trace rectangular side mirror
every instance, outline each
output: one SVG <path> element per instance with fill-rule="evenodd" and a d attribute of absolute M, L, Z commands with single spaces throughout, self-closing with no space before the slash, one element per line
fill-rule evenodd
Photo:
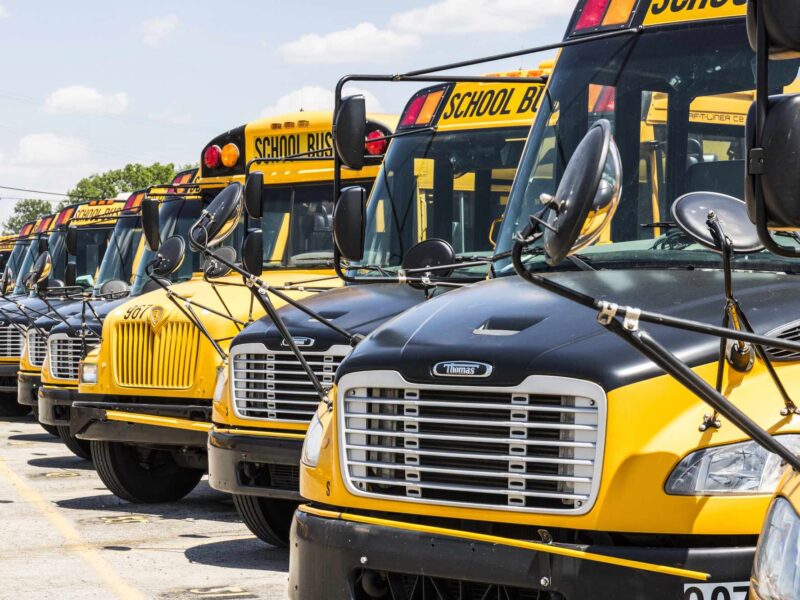
<path fill-rule="evenodd" d="M 245 181 L 244 197 L 245 208 L 248 215 L 251 219 L 261 220 L 263 212 L 263 195 L 264 177 L 263 173 L 259 171 L 249 173 Z"/>
<path fill-rule="evenodd" d="M 68 255 L 72 256 L 76 256 L 78 252 L 78 243 L 77 228 L 73 226 L 69 226 L 66 233 L 65 240 L 65 244 L 66 250 Z"/>
<path fill-rule="evenodd" d="M 367 129 L 365 99 L 363 95 L 356 95 L 343 98 L 335 115 L 332 127 L 333 143 L 336 152 L 345 166 L 354 170 L 359 170 L 363 168 L 365 160 L 365 142 Z"/>
<path fill-rule="evenodd" d="M 48 239 L 46 236 L 42 237 L 38 240 L 38 254 L 41 254 L 49 250 L 49 244 Z"/>
<path fill-rule="evenodd" d="M 351 186 L 343 189 L 335 205 L 333 219 L 334 241 L 342 256 L 351 261 L 358 261 L 363 259 L 365 240 L 367 192 L 363 187 Z"/>
<path fill-rule="evenodd" d="M 75 261 L 69 261 L 65 268 L 65 287 L 73 287 L 77 285 L 77 267 Z"/>
<path fill-rule="evenodd" d="M 261 229 L 250 229 L 243 243 L 242 250 L 242 265 L 245 270 L 252 275 L 259 276 L 263 273 L 263 234 Z"/>
<path fill-rule="evenodd" d="M 145 198 L 141 204 L 141 221 L 143 234 L 145 238 L 147 246 L 151 251 L 157 251 L 160 246 L 160 234 L 159 201 L 151 198 Z"/>

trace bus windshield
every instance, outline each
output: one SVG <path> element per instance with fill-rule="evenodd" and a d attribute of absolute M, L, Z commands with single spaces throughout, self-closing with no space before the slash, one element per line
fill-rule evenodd
<path fill-rule="evenodd" d="M 476 129 L 453 131 L 422 131 L 396 138 L 392 142 L 378 176 L 368 205 L 364 260 L 351 265 L 351 272 L 363 276 L 379 276 L 383 273 L 394 272 L 401 266 L 405 253 L 416 244 L 426 239 L 439 238 L 451 243 L 459 259 L 488 258 L 493 253 L 492 230 L 504 211 L 513 177 L 528 133 L 528 127 L 517 127 Z M 485 276 L 487 267 L 455 269 L 452 277 L 481 278 Z"/>
<path fill-rule="evenodd" d="M 199 217 L 203 207 L 203 202 L 199 200 L 188 200 L 178 197 L 168 197 L 162 201 L 159 214 L 162 242 L 172 235 L 181 235 L 186 241 L 191 226 Z M 200 255 L 190 251 L 187 246 L 187 253 L 185 259 L 179 269 L 171 277 L 172 282 L 180 282 L 190 280 L 194 272 L 200 272 L 202 260 Z M 130 294 L 137 295 L 141 294 L 144 286 L 149 279 L 146 269 L 156 256 L 155 252 L 146 247 L 137 268 Z"/>
<path fill-rule="evenodd" d="M 579 257 L 596 268 L 721 268 L 720 255 L 696 244 L 671 223 L 670 208 L 675 199 L 691 191 L 713 191 L 743 199 L 745 166 L 744 127 L 755 84 L 755 57 L 750 48 L 742 20 L 646 30 L 635 36 L 592 41 L 562 50 L 518 171 L 498 241 L 498 254 L 512 249 L 514 234 L 527 224 L 529 215 L 541 209 L 540 195 L 553 193 L 573 151 L 591 124 L 601 117 L 610 120 L 621 156 L 623 177 L 620 205 L 609 230 L 595 245 L 583 251 Z M 800 272 L 800 263 L 764 252 L 737 256 L 733 267 L 741 269 Z M 771 93 L 780 93 L 796 79 L 799 64 L 795 60 L 778 62 L 771 70 Z M 527 259 L 529 269 L 548 268 L 542 256 L 533 251 Z M 504 258 L 494 266 L 497 275 L 514 274 L 510 259 Z M 575 268 L 565 261 L 564 268 Z"/>
<path fill-rule="evenodd" d="M 140 215 L 122 215 L 118 220 L 108 244 L 108 249 L 103 258 L 96 282 L 98 286 L 113 280 L 120 280 L 130 284 L 136 254 L 139 248 L 142 235 Z"/>
<path fill-rule="evenodd" d="M 26 295 L 28 291 L 24 284 L 25 275 L 30 271 L 39 253 L 39 240 L 44 238 L 44 235 L 37 235 L 27 244 L 25 254 L 21 262 L 19 269 L 15 274 L 15 286 L 12 293 L 15 295 Z M 52 232 L 47 240 L 56 242 L 59 238 L 58 232 Z"/>
<path fill-rule="evenodd" d="M 31 240 L 29 237 L 28 239 L 17 241 L 6 263 L 6 267 L 10 269 L 12 274 L 12 280 L 18 277 L 22 263 L 26 257 L 31 244 Z"/>

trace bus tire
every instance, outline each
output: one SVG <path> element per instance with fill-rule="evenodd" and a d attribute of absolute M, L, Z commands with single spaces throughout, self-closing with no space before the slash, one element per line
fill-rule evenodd
<path fill-rule="evenodd" d="M 155 503 L 172 502 L 182 499 L 194 489 L 205 473 L 201 470 L 182 467 L 177 464 L 169 451 L 139 447 L 116 442 L 100 441 L 91 441 L 91 452 L 96 470 L 100 478 L 109 490 L 120 498 L 132 503 Z"/>
<path fill-rule="evenodd" d="M 91 449 L 91 443 L 88 441 L 79 439 L 71 435 L 69 426 L 56 426 L 56 434 L 71 452 L 80 458 L 87 460 L 92 460 Z"/>
<path fill-rule="evenodd" d="M 261 540 L 268 544 L 278 547 L 287 547 L 289 542 L 289 532 L 293 515 L 298 503 L 286 500 L 281 500 L 245 495 L 233 495 L 233 501 L 239 515 L 249 530 Z"/>

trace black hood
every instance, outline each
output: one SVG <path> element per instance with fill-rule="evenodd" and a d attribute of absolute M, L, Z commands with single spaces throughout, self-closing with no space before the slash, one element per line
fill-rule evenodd
<path fill-rule="evenodd" d="M 116 308 L 129 301 L 132 298 L 129 296 L 124 298 L 116 300 L 96 300 L 91 303 L 94 313 L 87 307 L 85 314 L 86 327 L 99 336 L 102 334 L 102 327 L 104 319 Z M 71 333 L 74 331 L 79 331 L 82 325 L 81 307 L 79 303 L 76 310 L 66 319 L 67 324 L 60 322 L 52 328 L 52 334 L 65 333 Z"/>
<path fill-rule="evenodd" d="M 0 304 L 0 326 L 8 325 L 10 321 L 27 326 L 31 322 L 43 317 L 52 311 L 41 298 L 35 297 L 17 297 L 13 302 L 7 301 Z M 61 307 L 75 302 L 64 298 L 48 298 L 49 305 L 60 311 Z"/>
<path fill-rule="evenodd" d="M 424 301 L 425 293 L 406 285 L 390 284 L 358 284 L 323 292 L 302 300 L 303 304 L 351 333 L 366 335 L 389 319 Z M 331 345 L 347 344 L 347 339 L 293 306 L 285 305 L 279 312 L 292 336 L 314 339 L 314 345 L 309 350 L 327 350 Z M 232 346 L 247 343 L 263 343 L 269 348 L 286 350 L 280 333 L 267 316 L 250 325 L 233 339 Z"/>
<path fill-rule="evenodd" d="M 391 368 L 399 371 L 409 381 L 423 383 L 444 383 L 501 386 L 517 385 L 532 374 L 572 377 L 594 381 L 609 390 L 660 374 L 659 370 L 633 348 L 597 323 L 597 312 L 561 298 L 515 276 L 483 282 L 447 294 L 420 305 L 386 323 L 358 345 L 337 371 L 338 378 L 350 372 Z M 723 304 L 723 273 L 691 270 L 623 270 L 561 273 L 549 275 L 566 286 L 609 301 L 714 324 L 721 324 Z M 800 277 L 762 273 L 734 273 L 735 292 L 755 329 L 763 333 L 799 318 Z M 643 323 L 643 327 L 680 358 L 694 366 L 716 360 L 719 339 Z M 491 376 L 479 379 L 432 376 L 433 365 L 447 361 L 477 361 L 492 365 Z"/>

